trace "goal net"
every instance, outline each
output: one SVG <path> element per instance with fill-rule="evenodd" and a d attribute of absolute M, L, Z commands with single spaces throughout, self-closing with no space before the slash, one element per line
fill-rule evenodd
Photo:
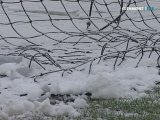
<path fill-rule="evenodd" d="M 86 68 L 91 72 L 92 65 L 103 62 L 107 62 L 112 64 L 114 68 L 122 64 L 129 58 L 137 60 L 136 67 L 145 59 L 151 59 L 156 62 L 156 66 L 160 66 L 160 15 L 160 1 L 156 0 L 0 0 L 0 56 L 22 56 L 30 61 L 29 67 L 34 62 L 47 71 L 39 75 L 42 75 L 55 72 L 70 72 L 73 70 L 82 70 Z"/>

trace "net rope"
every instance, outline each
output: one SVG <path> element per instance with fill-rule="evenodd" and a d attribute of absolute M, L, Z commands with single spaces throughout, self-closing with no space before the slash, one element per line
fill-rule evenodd
<path fill-rule="evenodd" d="M 1 56 L 22 56 L 30 61 L 29 66 L 30 68 L 33 62 L 35 62 L 45 71 L 40 74 L 35 76 L 42 76 L 50 73 L 59 72 L 65 73 L 66 72 L 71 72 L 74 70 L 82 70 L 86 68 L 91 72 L 93 63 L 99 63 L 102 61 L 113 60 L 113 68 L 122 64 L 127 58 L 138 59 L 136 66 L 137 67 L 146 56 L 154 59 L 158 68 L 160 65 L 160 17 L 159 7 L 153 5 L 159 1 L 147 0 L 11 0 L 0 0 L 0 42 Z M 123 7 L 144 7 L 148 10 L 123 10 Z"/>

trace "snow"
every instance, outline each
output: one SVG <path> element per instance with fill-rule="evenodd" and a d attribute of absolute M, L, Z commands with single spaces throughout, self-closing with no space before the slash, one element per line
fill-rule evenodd
<path fill-rule="evenodd" d="M 73 104 L 73 106 L 77 108 L 82 108 L 80 109 L 85 108 L 89 106 L 86 101 L 82 98 L 76 98 Z"/>
<path fill-rule="evenodd" d="M 22 61 L 22 57 L 19 57 L 15 56 L 17 57 L 13 56 L 7 56 L 3 57 L 5 56 L 0 56 L 0 65 L 6 63 L 20 63 Z"/>
<path fill-rule="evenodd" d="M 4 105 L 1 109 L 1 117 L 5 119 L 7 115 L 10 116 L 24 114 L 28 112 L 38 111 L 48 116 L 63 115 L 68 115 L 74 117 L 81 115 L 77 111 L 78 108 L 84 108 L 89 107 L 85 97 L 81 96 L 77 97 L 73 103 L 66 104 L 62 102 L 55 105 L 51 105 L 49 99 L 48 99 L 50 94 L 78 94 L 86 92 L 92 92 L 92 98 L 106 98 L 104 99 L 113 98 L 136 98 L 141 97 L 146 95 L 145 91 L 154 87 L 156 81 L 160 81 L 160 77 L 158 74 L 158 69 L 154 67 L 149 67 L 141 66 L 137 68 L 131 67 L 127 65 L 129 67 L 124 66 L 120 67 L 115 70 L 112 69 L 111 66 L 105 66 L 105 64 L 99 64 L 95 65 L 90 75 L 84 71 L 75 71 L 71 74 L 66 74 L 63 78 L 60 73 L 53 73 L 39 79 L 38 78 L 36 83 L 32 78 L 26 77 L 22 75 L 17 78 L 13 77 L 15 74 L 8 74 L 7 71 L 13 70 L 15 73 L 20 74 L 17 70 L 20 66 L 21 69 L 25 61 L 21 61 L 19 64 L 15 63 L 5 63 L 0 66 L 0 72 L 10 77 L 0 78 L 0 92 L 1 90 L 0 99 L 0 105 Z M 41 96 L 42 93 L 47 93 L 46 96 Z M 19 96 L 23 94 L 28 94 L 25 96 Z"/>
<path fill-rule="evenodd" d="M 0 119 L 3 120 L 8 120 L 8 115 L 2 111 L 0 111 Z"/>
<path fill-rule="evenodd" d="M 71 117 L 76 117 L 80 115 L 72 106 L 64 104 L 63 102 L 59 104 L 54 106 L 50 104 L 50 103 L 49 99 L 44 100 L 42 103 L 38 103 L 37 101 L 36 105 L 37 103 L 36 110 L 39 111 L 48 116 L 65 115 L 69 115 Z"/>
<path fill-rule="evenodd" d="M 29 112 L 34 113 L 39 112 L 47 116 L 51 116 L 64 115 L 72 117 L 76 117 L 80 115 L 77 109 L 83 109 L 89 106 L 86 97 L 82 95 L 76 97 L 73 95 L 78 95 L 87 92 L 91 92 L 92 94 L 91 98 L 102 98 L 106 99 L 115 98 L 137 98 L 146 96 L 145 90 L 150 90 L 155 86 L 155 82 L 160 81 L 160 76 L 158 75 L 159 69 L 155 67 L 157 58 L 153 55 L 150 59 L 145 56 L 140 63 L 139 67 L 135 67 L 139 58 L 135 59 L 128 59 L 123 62 L 122 65 L 118 66 L 113 70 L 114 61 L 110 60 L 102 61 L 97 65 L 98 61 L 94 61 L 90 74 L 88 74 L 88 64 L 83 66 L 86 70 L 75 69 L 73 72 L 65 71 L 62 78 L 62 72 L 52 73 L 39 77 L 31 77 L 44 72 L 40 66 L 33 61 L 29 69 L 29 63 L 30 61 L 20 56 L 4 56 L 3 54 L 15 52 L 14 46 L 10 46 L 7 50 L 5 49 L 0 51 L 0 69 L 0 120 L 8 120 L 9 117 L 20 115 L 24 115 Z M 61 57 L 61 61 L 57 63 L 62 63 L 62 68 L 70 68 L 74 65 L 68 62 L 74 62 L 78 61 L 76 56 L 75 58 L 72 57 L 68 58 L 67 54 L 72 53 L 71 55 L 81 55 L 78 59 L 90 59 L 99 56 L 101 49 L 100 45 L 87 37 L 86 37 L 80 41 L 86 41 L 93 42 L 86 45 L 82 44 L 67 45 L 63 43 L 58 45 L 56 41 L 52 41 L 44 36 L 34 37 L 39 35 L 30 25 L 30 23 L 23 24 L 19 23 L 14 25 L 16 30 L 23 36 L 33 38 L 32 41 L 40 45 L 42 48 L 51 50 L 53 58 L 58 61 Z M 56 29 L 48 22 L 42 21 L 45 19 L 49 20 L 42 5 L 38 2 L 28 2 L 27 0 L 23 3 L 27 12 L 33 21 L 33 25 L 39 30 L 45 33 L 52 31 L 59 31 Z M 47 8 L 50 15 L 55 18 L 69 19 L 61 3 L 56 1 L 44 1 L 44 3 Z M 13 5 L 5 3 L 4 6 L 12 21 L 12 22 L 21 20 L 28 22 L 27 18 L 23 11 L 22 7 L 18 3 Z M 70 2 L 64 1 L 66 7 L 72 17 L 86 18 L 86 14 L 81 10 L 76 2 Z M 64 103 L 60 100 L 56 105 L 52 105 L 49 98 L 51 94 L 59 95 L 71 94 L 73 98 L 75 98 L 74 102 Z M 70 21 L 54 21 L 53 19 L 54 25 L 65 31 L 72 32 L 79 32 Z M 80 39 L 78 36 L 64 39 L 70 36 L 63 33 L 55 34 L 53 33 L 48 35 L 60 41 L 65 39 L 66 43 L 72 41 L 76 42 Z M 8 26 L 0 24 L 0 35 L 6 36 L 17 37 L 17 34 Z M 10 43 L 16 46 L 25 46 L 27 50 L 28 43 L 22 39 L 16 39 L 6 38 Z M 87 32 L 86 27 L 86 20 L 73 20 L 80 30 Z M 1 16 L 0 23 L 9 23 L 0 6 L 0 18 Z M 99 9 L 105 17 L 111 19 L 109 14 L 103 13 L 106 9 L 105 7 L 99 7 Z M 55 70 L 59 69 L 55 66 L 51 65 L 46 67 L 46 71 Z M 89 4 L 81 2 L 81 4 L 85 11 L 89 11 Z M 6 48 L 7 43 L 2 40 L 0 42 L 0 48 Z M 93 20 L 97 26 L 102 27 L 104 22 Z M 33 50 L 29 49 L 30 55 L 35 55 L 37 52 Z M 90 29 L 93 30 L 98 30 L 91 24 Z M 101 36 L 89 35 L 92 37 L 101 38 Z M 117 15 L 116 11 L 112 11 L 113 16 Z M 97 17 L 97 13 L 93 11 L 93 16 Z M 124 45 L 121 47 L 115 49 L 125 49 Z M 76 47 L 78 52 L 74 53 Z M 33 20 L 43 20 L 38 22 Z M 45 52 L 40 50 L 41 54 Z M 24 52 L 23 49 L 19 53 Z M 123 25 L 128 27 L 128 24 Z M 56 44 L 53 49 L 53 44 Z M 86 52 L 91 51 L 91 54 Z M 41 47 L 34 47 L 38 49 Z M 67 61 L 66 63 L 62 61 Z M 153 25 L 157 27 L 159 26 Z"/>

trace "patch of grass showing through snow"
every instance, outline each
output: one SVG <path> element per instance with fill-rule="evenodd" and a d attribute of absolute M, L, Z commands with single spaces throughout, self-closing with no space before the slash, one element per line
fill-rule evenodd
<path fill-rule="evenodd" d="M 54 118 L 45 118 L 37 116 L 38 119 L 36 119 L 35 115 L 31 120 L 159 120 L 160 118 L 160 87 L 158 86 L 156 86 L 153 90 L 147 91 L 145 92 L 149 95 L 146 97 L 145 97 L 137 99 L 107 99 L 109 100 L 96 99 L 92 100 L 89 104 L 90 105 L 87 109 L 83 110 L 78 110 L 80 111 L 82 115 L 80 117 L 76 118 L 71 118 L 64 116 L 58 116 Z"/>
<path fill-rule="evenodd" d="M 90 107 L 84 111 L 80 119 L 78 120 L 88 118 L 90 118 L 85 120 L 89 120 L 129 120 L 159 120 L 160 118 L 160 87 L 158 86 L 157 86 L 151 91 L 147 91 L 148 96 L 146 97 L 141 98 L 137 99 L 117 99 L 99 100 L 92 100 L 90 104 Z"/>

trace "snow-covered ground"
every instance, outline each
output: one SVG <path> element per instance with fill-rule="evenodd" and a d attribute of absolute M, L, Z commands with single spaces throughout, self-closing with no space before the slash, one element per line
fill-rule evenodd
<path fill-rule="evenodd" d="M 92 93 L 92 98 L 135 98 L 145 96 L 145 90 L 151 90 L 155 85 L 155 83 L 160 81 L 160 77 L 158 74 L 158 69 L 151 67 L 147 67 L 141 64 L 137 69 L 130 65 L 135 61 L 128 61 L 129 65 L 124 63 L 123 67 L 119 67 L 117 70 L 113 70 L 112 66 L 110 66 L 103 64 L 95 65 L 92 70 L 91 74 L 88 74 L 87 71 L 75 71 L 71 74 L 67 74 L 62 77 L 60 73 L 56 73 L 50 74 L 44 77 L 40 78 L 35 82 L 33 78 L 28 78 L 29 74 L 34 72 L 34 70 L 39 70 L 33 68 L 30 71 L 27 63 L 23 58 L 22 61 L 18 63 L 3 63 L 0 67 L 0 74 L 8 76 L 6 77 L 0 78 L 0 93 L 1 91 L 0 97 L 1 117 L 23 114 L 30 112 L 36 112 L 36 111 L 44 113 L 45 115 L 52 116 L 66 114 L 70 116 L 77 116 L 80 114 L 75 110 L 78 108 L 83 108 L 88 106 L 86 100 L 81 96 L 77 97 L 73 103 L 69 103 L 65 104 L 62 102 L 56 105 L 51 105 L 49 101 L 50 94 L 62 94 L 60 95 L 71 94 L 76 95 L 81 93 L 90 92 Z M 144 61 L 152 66 L 153 64 L 151 61 Z"/>
<path fill-rule="evenodd" d="M 157 56 L 154 52 L 150 58 L 148 58 L 149 53 L 145 54 L 138 67 L 136 66 L 141 56 L 135 57 L 138 55 L 129 51 L 129 53 L 134 59 L 128 57 L 122 64 L 114 69 L 115 59 L 103 60 L 97 65 L 103 44 L 106 42 L 103 38 L 101 42 L 97 42 L 94 38 L 99 39 L 106 34 L 97 34 L 97 28 L 92 24 L 89 29 L 94 32 L 88 32 L 86 28 L 86 22 L 88 21 L 87 16 L 83 10 L 89 12 L 90 4 L 87 0 L 79 3 L 75 2 L 70 2 L 62 0 L 63 4 L 59 1 L 50 0 L 44 0 L 43 4 L 38 0 L 33 1 L 25 0 L 21 3 L 17 0 L 3 0 L 4 2 L 0 8 L 0 53 L 0 119 L 4 120 L 16 115 L 28 115 L 32 113 L 40 112 L 47 116 L 66 115 L 74 117 L 79 116 L 77 109 L 88 107 L 87 101 L 84 95 L 74 96 L 88 92 L 92 93 L 92 98 L 135 98 L 145 96 L 145 91 L 153 88 L 156 82 L 160 82 L 159 69 L 155 67 L 157 64 Z M 96 8 L 93 8 L 93 21 L 100 30 L 106 23 L 105 19 L 111 20 L 111 16 L 105 12 L 107 7 L 100 7 L 103 0 L 97 0 L 97 6 L 103 17 L 99 18 L 99 14 L 96 12 Z M 72 94 L 74 98 L 75 98 L 74 102 L 63 103 L 62 101 L 52 106 L 49 99 L 51 94 L 58 94 L 63 95 Z M 113 53 L 118 50 L 126 50 L 126 44 L 116 46 L 119 42 L 111 44 L 109 48 Z M 109 5 L 113 16 L 117 16 L 119 13 L 119 5 L 116 4 Z M 137 15 L 137 11 L 127 11 L 131 18 L 138 21 L 140 19 Z M 131 26 L 130 21 L 122 22 L 121 27 L 128 28 L 134 31 L 135 27 Z M 160 24 L 156 23 L 157 21 L 153 20 L 151 21 L 147 21 L 147 24 L 158 30 Z M 28 60 L 29 55 L 35 56 L 39 61 L 43 61 L 42 66 L 33 61 Z M 149 11 L 144 11 L 142 15 L 149 18 L 153 17 Z M 149 1 L 149 3 L 157 8 L 160 7 L 157 3 L 157 1 Z M 70 17 L 75 18 L 72 22 L 65 11 L 64 5 L 69 13 Z M 147 29 L 145 25 L 141 23 L 135 23 L 143 29 Z M 134 49 L 135 43 L 132 43 L 129 47 Z M 32 46 L 26 39 L 36 44 Z M 49 21 L 48 13 L 53 18 Z M 155 34 L 154 39 L 158 39 L 159 36 Z M 105 32 L 109 31 L 113 28 L 109 27 Z M 158 16 L 159 9 L 154 13 Z M 43 64 L 46 63 L 54 62 L 54 64 Z M 14 23 L 12 27 L 11 26 L 10 22 Z M 141 5 L 145 6 L 142 1 Z M 56 70 L 60 72 L 52 72 Z M 154 47 L 159 48 L 159 45 Z M 68 70 L 70 67 L 72 71 Z M 25 9 L 26 13 L 22 10 Z M 63 19 L 61 20 L 55 20 L 57 19 Z M 30 20 L 32 20 L 32 25 L 30 21 Z M 84 35 L 85 32 L 88 35 Z M 145 43 L 149 45 L 151 43 Z M 13 28 L 17 31 L 16 33 Z M 117 61 L 120 62 L 119 58 Z M 79 41 L 83 43 L 78 43 Z M 105 53 L 108 49 L 107 47 Z"/>

